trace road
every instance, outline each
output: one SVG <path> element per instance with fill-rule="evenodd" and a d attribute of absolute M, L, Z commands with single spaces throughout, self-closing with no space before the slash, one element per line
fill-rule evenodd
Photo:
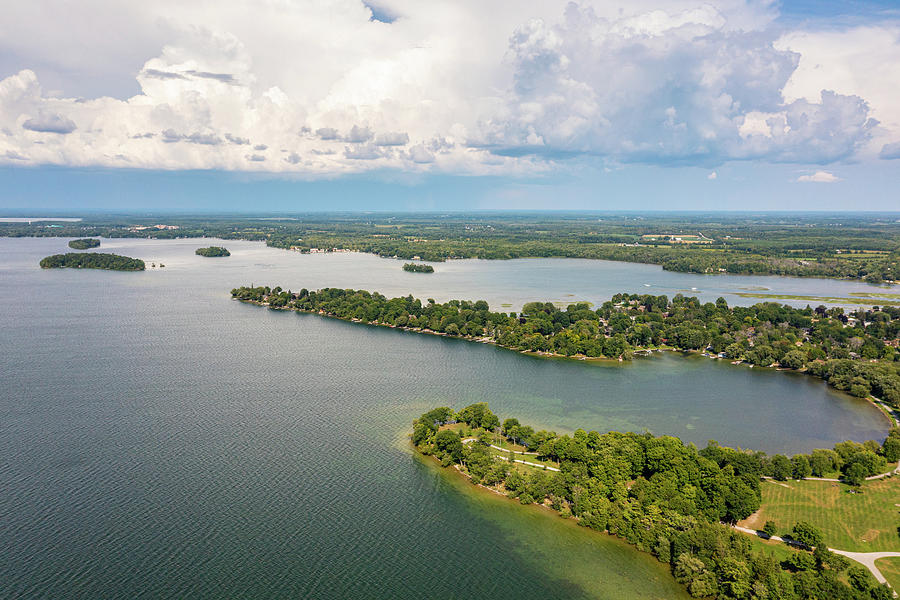
<path fill-rule="evenodd" d="M 887 581 L 875 564 L 877 560 L 884 558 L 900 557 L 900 552 L 852 552 L 831 548 L 827 548 L 832 552 L 844 556 L 861 564 L 868 568 L 879 583 L 887 583 Z M 781 537 L 772 535 L 766 539 L 783 542 L 795 546 L 803 546 L 794 540 L 787 540 Z M 749 534 L 761 537 L 759 531 L 753 529 L 734 525 L 734 529 Z"/>

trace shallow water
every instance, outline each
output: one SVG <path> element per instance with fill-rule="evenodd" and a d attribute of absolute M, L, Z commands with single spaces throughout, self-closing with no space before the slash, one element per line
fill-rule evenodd
<path fill-rule="evenodd" d="M 480 493 L 410 453 L 405 439 L 411 419 L 435 405 L 487 400 L 498 413 L 562 432 L 576 428 L 651 430 L 702 443 L 708 439 L 771 451 L 807 450 L 849 437 L 860 440 L 883 435 L 886 426 L 877 410 L 809 378 L 669 355 L 623 365 L 540 359 L 484 345 L 254 307 L 229 300 L 229 288 L 245 283 L 372 288 L 421 296 L 527 300 L 526 293 L 564 294 L 568 288 L 533 287 L 545 275 L 530 269 L 545 262 L 565 271 L 570 261 L 522 261 L 496 263 L 518 272 L 521 287 L 511 293 L 472 262 L 472 271 L 460 281 L 473 281 L 477 292 L 459 293 L 429 276 L 401 272 L 400 263 L 361 255 L 303 256 L 250 243 L 225 242 L 234 255 L 224 259 L 197 258 L 192 251 L 211 240 L 103 240 L 103 249 L 167 264 L 165 268 L 138 273 L 38 269 L 37 261 L 45 255 L 65 251 L 65 240 L 0 238 L 0 596 L 15 598 L 190 598 L 250 597 L 360 598 L 485 597 L 510 598 L 671 598 L 683 595 L 660 564 L 613 539 L 574 527 L 549 513 Z M 621 289 L 621 278 L 601 284 Z"/>

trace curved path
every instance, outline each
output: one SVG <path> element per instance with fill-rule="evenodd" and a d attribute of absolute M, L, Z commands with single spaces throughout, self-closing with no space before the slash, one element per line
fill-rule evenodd
<path fill-rule="evenodd" d="M 832 548 L 828 548 L 829 551 L 846 557 L 859 563 L 868 568 L 879 583 L 891 586 L 875 564 L 877 560 L 885 558 L 900 558 L 900 552 L 851 552 Z M 780 541 L 793 546 L 803 546 L 798 542 L 773 535 L 766 538 L 775 541 Z M 761 532 L 753 529 L 734 525 L 733 528 L 741 532 L 762 537 Z"/>
<path fill-rule="evenodd" d="M 885 477 L 891 476 L 896 474 L 900 474 L 900 462 L 898 462 L 897 466 L 891 470 L 884 473 L 866 477 L 864 481 L 869 481 L 881 479 Z M 843 480 L 836 478 L 805 477 L 804 477 L 803 479 L 799 480 L 791 478 L 787 479 L 790 481 L 814 481 L 837 482 L 842 482 Z M 768 480 L 778 483 L 773 477 L 767 476 L 761 476 L 762 479 Z"/>
<path fill-rule="evenodd" d="M 852 552 L 833 549 L 828 549 L 837 554 L 839 554 L 858 562 L 866 566 L 880 583 L 888 583 L 875 564 L 875 561 L 884 558 L 900 558 L 900 552 Z"/>
<path fill-rule="evenodd" d="M 561 469 L 545 465 L 514 459 L 512 462 L 526 465 L 538 468 L 545 469 L 549 471 L 560 472 Z M 490 447 L 503 452 L 516 454 L 529 455 L 536 455 L 539 453 L 533 452 L 519 452 L 502 448 L 496 445 L 490 444 Z M 478 438 L 467 438 L 462 440 L 462 444 L 466 444 L 474 441 Z M 498 454 L 497 458 L 508 461 L 510 460 L 509 458 Z"/>

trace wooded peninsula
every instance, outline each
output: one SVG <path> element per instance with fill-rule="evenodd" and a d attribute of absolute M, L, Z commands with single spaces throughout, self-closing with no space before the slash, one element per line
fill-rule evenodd
<path fill-rule="evenodd" d="M 143 260 L 107 253 L 68 253 L 54 255 L 43 258 L 40 262 L 41 268 L 68 268 L 114 270 L 123 271 L 140 271 L 145 270 L 145 264 Z"/>
<path fill-rule="evenodd" d="M 69 247 L 75 249 L 82 250 L 99 247 L 100 245 L 100 240 L 95 238 L 85 238 L 83 239 L 78 239 L 69 241 L 68 244 Z"/>
<path fill-rule="evenodd" d="M 808 477 L 814 465 L 825 473 L 837 469 L 883 469 L 886 463 L 900 460 L 900 429 L 893 429 L 883 444 L 843 442 L 831 450 L 815 450 L 812 455 L 766 457 L 765 453 L 731 449 L 712 442 L 701 450 L 672 436 L 576 430 L 572 436 L 536 430 L 511 417 L 501 422 L 485 403 L 476 403 L 456 412 L 445 406 L 428 411 L 413 422 L 412 442 L 421 453 L 434 456 L 445 467 L 454 466 L 473 482 L 528 504 L 537 503 L 578 521 L 580 525 L 618 536 L 669 565 L 675 578 L 695 597 L 729 599 L 892 599 L 891 588 L 877 584 L 865 568 L 830 550 L 820 529 L 805 521 L 782 525 L 798 550 L 781 549 L 785 558 L 777 561 L 774 553 L 753 544 L 754 539 L 729 527 L 761 508 L 761 482 L 765 476 L 778 480 Z M 767 537 L 779 531 L 776 523 L 766 523 Z"/>
<path fill-rule="evenodd" d="M 848 314 L 840 307 L 795 308 L 767 301 L 749 307 L 731 306 L 721 297 L 714 303 L 701 303 L 696 297 L 618 294 L 595 310 L 586 303 L 573 303 L 563 310 L 550 303 L 527 303 L 519 314 L 489 311 L 488 302 L 452 300 L 441 305 L 430 299 L 424 302 L 411 296 L 390 299 L 369 291 L 328 288 L 317 291 L 303 289 L 298 292 L 266 287 L 238 287 L 231 292 L 233 298 L 274 308 L 303 311 L 362 323 L 391 326 L 424 333 L 449 335 L 523 351 L 568 357 L 625 359 L 656 349 L 703 352 L 736 362 L 805 372 L 857 397 L 875 396 L 895 408 L 900 408 L 900 307 L 887 306 L 859 309 Z"/>

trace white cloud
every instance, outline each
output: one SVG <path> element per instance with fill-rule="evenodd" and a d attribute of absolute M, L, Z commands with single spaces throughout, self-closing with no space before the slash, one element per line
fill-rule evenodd
<path fill-rule="evenodd" d="M 717 173 L 716 171 L 712 171 L 707 175 L 707 179 L 710 180 L 716 180 L 717 178 Z"/>
<path fill-rule="evenodd" d="M 711 165 L 742 159 L 824 164 L 854 156 L 877 142 L 878 150 L 900 140 L 900 118 L 891 126 L 890 66 L 879 67 L 883 83 L 873 82 L 861 68 L 850 78 L 811 76 L 807 56 L 838 66 L 843 59 L 827 45 L 867 44 L 859 54 L 887 61 L 897 47 L 888 34 L 866 41 L 864 31 L 833 39 L 809 32 L 790 32 L 775 42 L 772 0 L 635 0 L 628 3 L 603 0 L 498 0 L 488 3 L 471 0 L 380 0 L 371 6 L 394 22 L 373 21 L 371 9 L 358 0 L 300 1 L 199 0 L 187 4 L 170 0 L 142 4 L 84 0 L 77 8 L 59 0 L 11 4 L 0 24 L 0 66 L 13 74 L 0 81 L 0 131 L 0 164 L 22 163 L 119 166 L 161 169 L 220 169 L 289 172 L 315 177 L 378 169 L 485 174 L 541 173 L 570 156 L 591 155 L 613 162 Z M 61 93 L 43 88 L 32 69 L 38 69 Z M 872 114 L 888 124 L 876 128 Z M 43 16 L 51 9 L 57 17 L 50 22 Z M 267 147 L 284 153 L 266 157 Z M 137 93 L 117 93 L 132 86 Z"/>
<path fill-rule="evenodd" d="M 821 170 L 809 175 L 802 175 L 797 178 L 796 182 L 815 183 L 832 183 L 840 181 L 842 179 L 827 171 L 821 171 Z"/>

